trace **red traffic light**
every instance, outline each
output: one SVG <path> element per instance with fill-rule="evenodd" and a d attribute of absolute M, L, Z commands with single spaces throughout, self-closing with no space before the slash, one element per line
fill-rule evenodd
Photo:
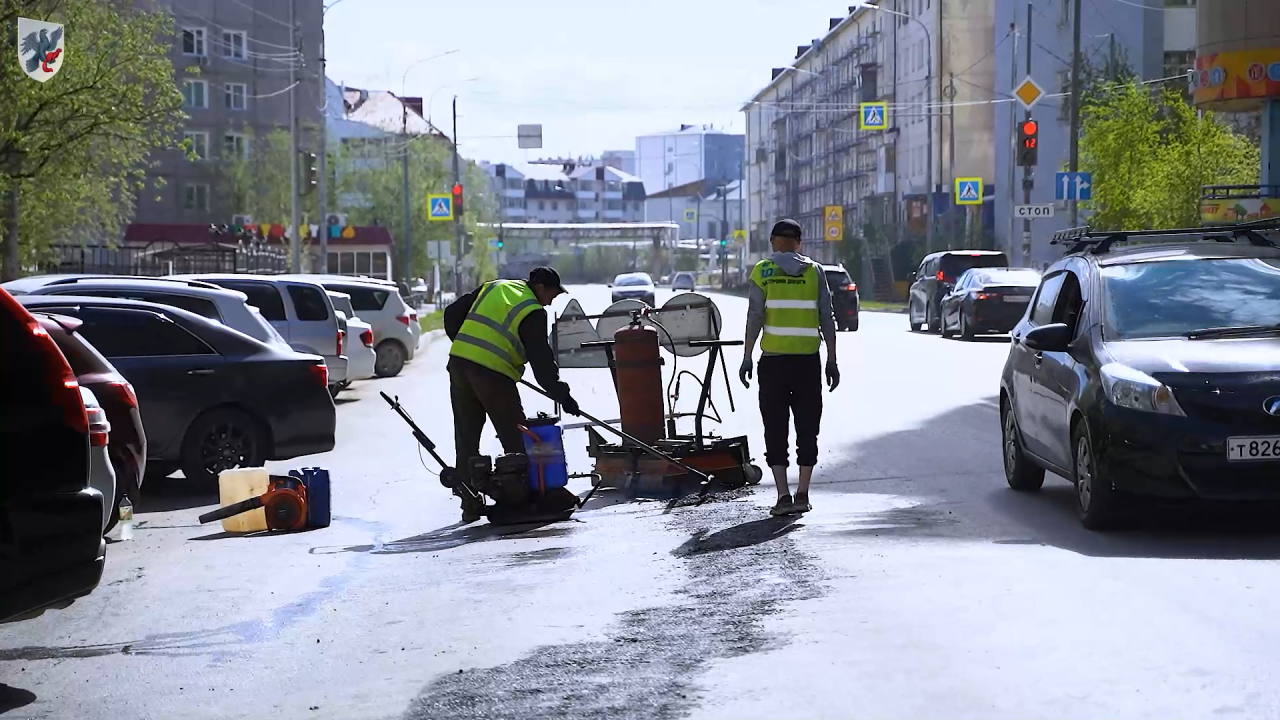
<path fill-rule="evenodd" d="M 455 183 L 452 188 L 452 196 L 458 197 L 462 195 L 463 191 L 463 187 L 460 183 Z"/>
<path fill-rule="evenodd" d="M 1035 135 L 1038 130 L 1038 124 L 1033 120 L 1026 120 L 1022 126 L 1022 131 L 1024 135 Z"/>

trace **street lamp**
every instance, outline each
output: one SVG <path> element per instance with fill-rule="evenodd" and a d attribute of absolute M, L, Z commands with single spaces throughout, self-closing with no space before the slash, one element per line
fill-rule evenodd
<path fill-rule="evenodd" d="M 408 278 L 412 271 L 411 226 L 412 218 L 409 177 L 409 159 L 410 149 L 408 145 L 408 134 L 407 130 L 408 108 L 404 103 L 405 86 L 409 72 L 416 66 L 426 62 L 459 52 L 458 48 L 446 52 L 416 60 L 407 66 L 402 76 L 402 91 L 400 97 L 402 108 L 401 165 L 402 175 L 403 215 L 403 231 L 404 277 Z"/>
<path fill-rule="evenodd" d="M 925 34 L 927 53 L 926 84 L 926 97 L 927 147 L 928 159 L 926 163 L 927 205 L 927 250 L 932 252 L 934 244 L 934 228 L 935 224 L 933 166 L 933 113 L 930 107 L 932 100 L 933 66 L 933 45 L 928 27 L 916 17 L 909 14 L 864 2 L 862 2 L 850 9 L 868 9 L 907 19 L 918 24 Z"/>
<path fill-rule="evenodd" d="M 482 79 L 478 76 L 463 80 L 445 84 L 436 88 L 429 97 L 427 106 L 428 122 L 430 125 L 432 117 L 432 109 L 435 95 L 441 90 L 463 84 L 478 81 Z"/>

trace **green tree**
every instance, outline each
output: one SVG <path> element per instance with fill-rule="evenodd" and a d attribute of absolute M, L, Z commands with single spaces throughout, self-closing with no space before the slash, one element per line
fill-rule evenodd
<path fill-rule="evenodd" d="M 34 261 L 52 243 L 59 240 L 116 237 L 134 209 L 135 197 L 144 187 L 148 158 L 155 149 L 176 147 L 176 131 L 184 117 L 181 111 L 182 98 L 168 54 L 174 35 L 173 24 L 168 14 L 142 11 L 128 4 L 98 0 L 0 0 L 0 19 L 6 27 L 0 52 L 8 60 L 0 64 L 0 193 L 5 198 L 3 220 L 5 245 L 0 280 L 15 279 L 24 263 Z M 43 83 L 28 78 L 14 59 L 18 54 L 17 20 L 19 16 L 64 24 L 65 63 L 54 77 Z"/>
<path fill-rule="evenodd" d="M 1169 88 L 1154 90 L 1130 80 L 1111 84 L 1100 82 L 1090 85 L 1083 98 L 1080 149 L 1080 169 L 1093 174 L 1093 200 L 1080 203 L 1082 209 L 1093 212 L 1088 223 L 1100 229 L 1127 229 L 1187 227 L 1198 224 L 1198 207 L 1202 185 L 1256 183 L 1260 151 L 1248 138 L 1235 134 L 1208 112 L 1199 113 L 1187 103 L 1184 94 Z"/>

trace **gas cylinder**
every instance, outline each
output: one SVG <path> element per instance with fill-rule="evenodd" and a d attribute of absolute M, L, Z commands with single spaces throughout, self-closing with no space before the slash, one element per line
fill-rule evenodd
<path fill-rule="evenodd" d="M 654 328 L 634 323 L 615 332 L 614 347 L 618 399 L 623 430 L 646 444 L 652 444 L 664 437 L 665 411 L 663 397 L 660 348 L 658 334 Z"/>

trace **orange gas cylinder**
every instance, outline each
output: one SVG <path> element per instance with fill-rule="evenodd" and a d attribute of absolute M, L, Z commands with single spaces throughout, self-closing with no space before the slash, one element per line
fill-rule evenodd
<path fill-rule="evenodd" d="M 665 412 L 658 333 L 655 328 L 634 325 L 617 330 L 614 336 L 617 393 L 623 430 L 645 443 L 652 444 L 664 437 Z"/>

